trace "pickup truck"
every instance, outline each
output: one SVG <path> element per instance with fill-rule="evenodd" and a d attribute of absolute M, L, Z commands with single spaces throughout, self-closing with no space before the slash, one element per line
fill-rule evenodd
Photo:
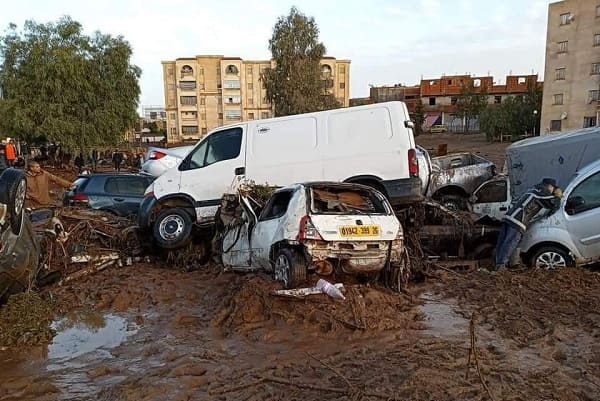
<path fill-rule="evenodd" d="M 429 176 L 424 186 L 424 195 L 438 202 L 448 209 L 453 210 L 467 210 L 468 200 L 474 190 L 487 180 L 495 176 L 496 170 L 494 163 L 487 159 L 478 155 L 464 152 L 434 157 L 429 159 L 423 155 L 419 155 L 420 168 L 423 164 L 425 169 L 429 168 Z M 419 147 L 420 152 L 425 151 Z"/>

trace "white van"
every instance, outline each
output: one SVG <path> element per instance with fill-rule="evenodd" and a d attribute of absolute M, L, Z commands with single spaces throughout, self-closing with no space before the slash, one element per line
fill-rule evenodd
<path fill-rule="evenodd" d="M 386 195 L 393 205 L 415 202 L 423 199 L 411 121 L 405 104 L 399 101 L 268 119 L 249 121 L 217 128 L 202 139 L 177 167 L 169 169 L 148 187 L 138 215 L 141 229 L 153 228 L 154 237 L 161 248 L 176 248 L 182 246 L 188 239 L 194 222 L 201 224 L 212 224 L 223 194 L 229 192 L 242 181 L 280 186 L 309 181 L 353 182 L 373 187 Z"/>

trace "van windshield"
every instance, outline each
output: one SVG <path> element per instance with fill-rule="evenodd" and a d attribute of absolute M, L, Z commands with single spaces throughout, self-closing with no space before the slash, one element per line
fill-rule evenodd
<path fill-rule="evenodd" d="M 311 209 L 312 214 L 334 214 L 338 215 L 347 214 L 389 214 L 389 210 L 385 205 L 384 200 L 379 198 L 374 192 L 364 189 L 356 188 L 356 189 L 345 187 L 326 187 L 313 187 L 309 189 L 309 193 Z"/>

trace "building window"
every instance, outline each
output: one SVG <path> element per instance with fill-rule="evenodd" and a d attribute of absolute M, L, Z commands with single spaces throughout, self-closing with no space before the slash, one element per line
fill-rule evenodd
<path fill-rule="evenodd" d="M 599 101 L 600 99 L 600 90 L 590 90 L 589 93 L 588 97 L 589 99 L 589 103 L 593 102 L 594 101 Z"/>
<path fill-rule="evenodd" d="M 202 121 L 206 121 L 206 113 L 201 113 L 200 118 Z"/>
<path fill-rule="evenodd" d="M 345 89 L 345 83 L 343 82 L 339 84 L 339 88 L 341 89 Z"/>
<path fill-rule="evenodd" d="M 456 105 L 457 101 L 457 97 L 451 97 L 450 101 L 451 105 Z"/>
<path fill-rule="evenodd" d="M 229 74 L 233 74 L 237 75 L 239 72 L 238 68 L 234 65 L 228 65 L 226 68 L 226 73 Z"/>
<path fill-rule="evenodd" d="M 597 122 L 597 117 L 595 116 L 592 116 L 588 117 L 584 117 L 583 128 L 594 127 L 596 126 Z"/>
<path fill-rule="evenodd" d="M 571 20 L 571 13 L 565 13 L 560 15 L 560 25 L 565 25 L 570 24 Z"/>
<path fill-rule="evenodd" d="M 591 74 L 594 75 L 600 74 L 600 63 L 592 63 L 591 67 Z"/>
<path fill-rule="evenodd" d="M 237 120 L 241 119 L 241 110 L 225 110 L 225 114 L 224 112 L 225 118 L 227 120 Z"/>
<path fill-rule="evenodd" d="M 181 69 L 180 73 L 182 78 L 186 76 L 190 76 L 193 75 L 193 71 L 192 67 L 188 65 L 184 65 Z"/>
<path fill-rule="evenodd" d="M 246 65 L 246 72 L 249 76 L 250 75 L 253 73 L 253 69 L 252 65 L 248 65 L 247 67 Z"/>
<path fill-rule="evenodd" d="M 568 41 L 561 41 L 563 42 L 558 42 L 558 53 L 566 53 L 568 50 Z"/>
<path fill-rule="evenodd" d="M 269 99 L 267 97 L 263 97 L 262 102 L 264 104 L 269 104 Z"/>
<path fill-rule="evenodd" d="M 322 75 L 326 77 L 327 77 L 331 76 L 331 72 L 332 72 L 331 66 L 325 64 L 321 66 L 322 71 Z"/>
<path fill-rule="evenodd" d="M 247 85 L 247 89 L 249 90 L 253 90 L 253 84 L 252 82 L 248 82 Z"/>
<path fill-rule="evenodd" d="M 240 89 L 240 81 L 238 80 L 224 80 L 224 85 L 222 86 L 226 89 Z"/>
<path fill-rule="evenodd" d="M 555 80 L 565 80 L 566 74 L 566 68 L 559 68 L 555 70 Z"/>
<path fill-rule="evenodd" d="M 267 112 L 261 112 L 261 119 L 265 119 L 269 118 L 269 113 Z"/>
<path fill-rule="evenodd" d="M 199 67 L 198 70 L 198 74 L 199 76 L 203 76 L 204 74 L 204 69 L 203 67 Z"/>
<path fill-rule="evenodd" d="M 197 103 L 197 97 L 195 96 L 181 96 L 180 99 L 180 103 L 183 105 L 196 105 Z"/>
<path fill-rule="evenodd" d="M 249 105 L 253 105 L 254 104 L 252 96 L 251 98 L 250 96 L 247 100 L 247 104 Z"/>
<path fill-rule="evenodd" d="M 180 81 L 179 84 L 180 89 L 185 90 L 195 90 L 196 88 L 196 81 Z"/>
<path fill-rule="evenodd" d="M 448 85 L 452 85 L 452 80 L 448 80 L 447 83 Z"/>
<path fill-rule="evenodd" d="M 176 119 L 176 113 L 169 113 L 169 118 L 172 120 Z"/>
<path fill-rule="evenodd" d="M 594 46 L 600 46 L 600 34 L 594 34 L 593 45 Z"/>
<path fill-rule="evenodd" d="M 561 129 L 561 125 L 562 121 L 560 120 L 551 120 L 550 125 L 550 131 L 560 131 Z"/>
<path fill-rule="evenodd" d="M 562 93 L 560 94 L 554 94 L 553 97 L 553 105 L 562 105 L 563 103 L 563 95 Z"/>
<path fill-rule="evenodd" d="M 200 105 L 205 105 L 206 103 L 206 99 L 203 97 L 201 97 L 200 100 Z"/>
<path fill-rule="evenodd" d="M 170 67 L 167 69 L 167 73 L 168 77 L 173 77 L 173 69 L 174 68 Z"/>
<path fill-rule="evenodd" d="M 168 84 L 168 90 L 171 91 L 176 89 L 176 85 L 174 84 Z"/>
<path fill-rule="evenodd" d="M 482 82 L 481 83 L 481 79 L 474 79 L 473 82 L 473 86 L 476 87 L 480 87 Z M 461 83 L 462 85 L 462 80 Z"/>
<path fill-rule="evenodd" d="M 177 129 L 176 127 L 172 127 L 170 130 L 171 135 L 176 135 L 177 133 Z"/>
<path fill-rule="evenodd" d="M 197 112 L 195 111 L 191 111 L 189 112 L 182 112 L 182 119 L 196 119 L 197 117 Z"/>
<path fill-rule="evenodd" d="M 345 65 L 341 65 L 337 68 L 339 68 L 339 73 L 341 74 L 345 74 L 346 72 Z"/>
<path fill-rule="evenodd" d="M 502 100 L 502 96 L 501 95 L 498 95 L 494 96 L 494 103 L 497 104 L 501 104 Z"/>
<path fill-rule="evenodd" d="M 205 84 L 203 83 L 199 83 L 198 86 L 199 90 L 203 91 L 204 89 L 205 91 Z"/>
<path fill-rule="evenodd" d="M 430 97 L 429 100 L 429 105 L 431 106 L 436 105 L 436 98 L 434 97 Z"/>
<path fill-rule="evenodd" d="M 182 133 L 185 134 L 196 134 L 200 131 L 198 131 L 198 126 L 182 126 Z"/>
<path fill-rule="evenodd" d="M 223 113 L 218 113 L 218 119 L 221 120 L 223 119 Z"/>
<path fill-rule="evenodd" d="M 231 104 L 237 104 L 241 103 L 241 97 L 239 96 L 230 96 L 226 97 L 226 103 Z"/>
<path fill-rule="evenodd" d="M 248 119 L 250 120 L 254 120 L 254 114 L 255 113 L 251 112 L 249 113 L 248 114 Z"/>

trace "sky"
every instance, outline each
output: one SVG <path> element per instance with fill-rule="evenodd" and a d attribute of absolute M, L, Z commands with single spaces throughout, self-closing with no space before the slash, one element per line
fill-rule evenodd
<path fill-rule="evenodd" d="M 164 105 L 161 61 L 204 54 L 219 54 L 247 59 L 269 59 L 268 41 L 277 18 L 288 13 L 294 5 L 305 14 L 314 17 L 320 29 L 320 39 L 326 46 L 328 55 L 342 59 L 350 59 L 350 97 L 368 97 L 370 85 L 418 84 L 421 78 L 433 78 L 451 74 L 494 75 L 496 83 L 504 83 L 506 74 L 536 74 L 543 77 L 547 11 L 552 0 L 348 0 L 343 1 L 303 0 L 105 0 L 90 2 L 78 0 L 1 0 L 0 28 L 3 32 L 11 21 L 21 27 L 27 19 L 45 23 L 66 15 L 81 23 L 88 34 L 98 30 L 103 33 L 123 36 L 133 47 L 132 62 L 142 68 L 140 105 Z"/>

